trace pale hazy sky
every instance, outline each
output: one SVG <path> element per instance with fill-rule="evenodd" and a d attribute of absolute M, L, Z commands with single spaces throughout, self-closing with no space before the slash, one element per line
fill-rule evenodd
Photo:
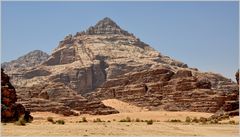
<path fill-rule="evenodd" d="M 75 33 L 86 29 L 91 25 L 95 25 L 96 22 L 105 17 L 110 17 L 121 27 L 129 32 L 133 33 L 143 41 L 149 44 L 154 48 L 164 54 L 188 64 L 189 67 L 194 67 L 198 68 L 202 71 L 212 71 L 223 75 L 234 80 L 234 74 L 238 67 L 238 55 L 239 49 L 238 36 L 238 2 L 2 2 L 2 62 L 12 60 L 33 50 L 38 49 L 50 53 L 66 35 Z"/>

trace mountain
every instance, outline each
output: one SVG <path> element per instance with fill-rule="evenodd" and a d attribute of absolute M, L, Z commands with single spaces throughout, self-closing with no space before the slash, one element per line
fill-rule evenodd
<path fill-rule="evenodd" d="M 152 110 L 192 111 L 209 112 L 216 112 L 221 110 L 230 112 L 238 110 L 238 96 L 239 96 L 237 84 L 230 80 L 218 74 L 201 72 L 194 68 L 190 68 L 184 63 L 173 59 L 160 53 L 147 44 L 142 41 L 132 34 L 121 28 L 113 21 L 109 18 L 104 18 L 95 25 L 84 31 L 76 33 L 74 36 L 70 34 L 64 38 L 45 61 L 36 65 L 30 66 L 21 71 L 16 67 L 5 72 L 11 74 L 13 83 L 16 87 L 21 103 L 34 111 L 52 111 L 56 113 L 62 113 L 67 110 L 66 115 L 75 114 L 71 112 L 79 111 L 80 113 L 105 114 L 118 113 L 112 108 L 104 106 L 101 102 L 104 99 L 114 98 Z M 60 109 L 56 110 L 57 105 Z"/>
<path fill-rule="evenodd" d="M 49 58 L 49 55 L 46 53 L 40 50 L 36 50 L 32 51 L 23 56 L 22 56 L 15 60 L 9 62 L 5 62 L 1 64 L 1 67 L 6 71 L 11 72 L 9 71 L 13 72 L 18 70 L 19 69 L 23 69 L 37 66 L 38 65 L 39 65 L 44 62 Z"/>

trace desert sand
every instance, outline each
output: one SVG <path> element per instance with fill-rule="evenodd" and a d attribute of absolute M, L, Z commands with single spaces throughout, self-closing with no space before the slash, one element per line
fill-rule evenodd
<path fill-rule="evenodd" d="M 212 113 L 188 112 L 179 112 L 157 111 L 148 111 L 143 108 L 136 107 L 127 103 L 116 100 L 106 100 L 102 102 L 107 105 L 115 108 L 121 112 L 119 114 L 105 115 L 85 115 L 66 117 L 56 114 L 48 112 L 37 112 L 31 113 L 35 120 L 31 123 L 29 123 L 25 126 L 19 126 L 12 123 L 2 124 L 1 132 L 3 136 L 8 135 L 12 136 L 13 135 L 30 136 L 37 135 L 50 136 L 48 135 L 61 136 L 76 136 L 83 135 L 81 136 L 100 135 L 152 135 L 191 136 L 217 136 L 221 135 L 226 136 L 235 136 L 239 135 L 239 125 L 228 124 L 228 120 L 223 121 L 222 124 L 209 124 L 191 123 L 189 124 L 184 122 L 186 117 L 186 116 L 195 117 L 208 117 L 212 115 Z M 149 120 L 151 119 L 155 121 L 152 125 L 149 125 L 145 122 L 120 122 L 118 121 L 127 117 L 134 119 L 138 118 L 141 120 Z M 65 121 L 65 125 L 53 124 L 47 121 L 47 117 L 51 117 L 55 120 L 61 119 Z M 183 122 L 167 122 L 172 119 L 178 119 Z M 89 122 L 83 122 L 79 123 L 82 119 L 82 117 L 86 117 Z M 239 117 L 233 117 L 229 119 L 239 122 Z M 94 122 L 92 121 L 97 118 L 100 118 L 103 122 Z"/>

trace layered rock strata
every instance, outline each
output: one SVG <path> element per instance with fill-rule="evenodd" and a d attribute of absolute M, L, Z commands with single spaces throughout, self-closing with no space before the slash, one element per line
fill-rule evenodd
<path fill-rule="evenodd" d="M 232 111 L 236 111 L 239 107 L 239 97 L 238 86 L 230 80 L 226 79 L 219 75 L 207 73 L 201 73 L 187 69 L 180 69 L 176 71 L 170 69 L 165 67 L 159 67 L 161 68 L 156 68 L 139 72 L 129 73 L 107 81 L 99 88 L 94 92 L 87 95 L 87 98 L 95 100 L 99 100 L 110 99 L 115 98 L 135 105 L 141 107 L 151 110 L 185 111 L 209 112 L 213 113 L 221 110 L 229 112 Z M 220 86 L 215 83 L 220 83 L 225 86 Z"/>
<path fill-rule="evenodd" d="M 100 102 L 104 99 L 115 98 L 152 110 L 156 110 L 161 109 L 175 111 L 189 111 L 216 112 L 221 110 L 230 112 L 238 108 L 238 87 L 236 83 L 220 75 L 212 73 L 203 73 L 194 68 L 189 68 L 186 64 L 163 55 L 135 36 L 119 27 L 116 23 L 109 18 L 104 18 L 95 25 L 84 31 L 76 33 L 76 35 L 69 35 L 64 38 L 48 57 L 44 61 L 38 62 L 23 69 L 4 64 L 5 68 L 11 67 L 6 72 L 12 77 L 12 81 L 17 89 L 20 100 L 26 107 L 36 111 L 52 111 L 58 113 L 62 113 L 64 109 L 68 111 L 64 115 L 75 114 L 74 112 L 96 114 L 107 114 L 118 113 L 113 109 L 105 106 Z M 58 110 L 55 106 L 61 106 Z"/>

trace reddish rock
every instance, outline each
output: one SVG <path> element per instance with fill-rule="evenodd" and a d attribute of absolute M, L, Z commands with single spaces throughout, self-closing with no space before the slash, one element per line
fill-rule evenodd
<path fill-rule="evenodd" d="M 3 69 L 1 69 L 1 121 L 3 122 L 7 122 L 16 121 L 18 120 L 20 116 L 25 115 L 26 121 L 31 121 L 32 119 L 29 112 L 25 110 L 24 106 L 16 103 L 17 99 L 17 97 L 15 89 L 11 84 L 9 81 L 9 77 L 4 73 Z"/>

